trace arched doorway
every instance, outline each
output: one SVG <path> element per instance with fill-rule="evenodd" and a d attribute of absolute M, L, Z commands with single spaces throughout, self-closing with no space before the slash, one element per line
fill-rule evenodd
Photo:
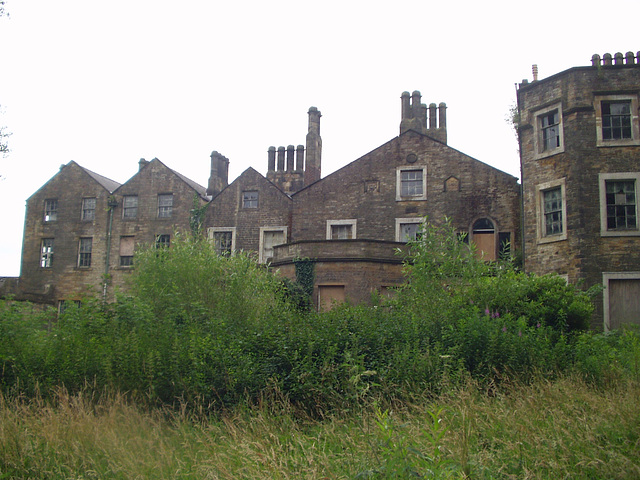
<path fill-rule="evenodd" d="M 497 260 L 496 253 L 496 236 L 494 223 L 488 218 L 480 218 L 474 222 L 472 229 L 472 239 L 476 247 L 477 255 L 484 260 L 493 261 Z"/>

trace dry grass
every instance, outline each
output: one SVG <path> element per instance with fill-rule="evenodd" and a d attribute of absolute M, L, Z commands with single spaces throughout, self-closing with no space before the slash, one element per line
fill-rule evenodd
<path fill-rule="evenodd" d="M 433 457 L 435 447 L 446 459 L 450 469 L 436 469 L 441 478 L 561 479 L 566 478 L 640 479 L 640 386 L 630 382 L 606 391 L 596 390 L 575 379 L 562 379 L 551 382 L 540 381 L 530 386 L 506 388 L 490 396 L 471 386 L 433 401 L 425 401 L 390 412 L 394 440 L 386 450 L 380 448 L 380 429 L 373 405 L 357 414 L 349 414 L 318 422 L 296 419 L 286 410 L 276 411 L 272 408 L 239 409 L 218 419 L 199 421 L 189 417 L 188 412 L 145 411 L 115 395 L 98 400 L 80 395 L 71 397 L 60 389 L 55 401 L 0 398 L 0 478 L 91 479 L 168 479 L 179 478 L 210 479 L 353 479 L 358 473 L 378 468 L 405 445 Z M 438 445 L 429 442 L 430 414 L 442 407 L 441 422 L 448 429 Z M 405 461 L 414 462 L 417 470 L 425 474 L 430 462 L 409 452 Z"/>

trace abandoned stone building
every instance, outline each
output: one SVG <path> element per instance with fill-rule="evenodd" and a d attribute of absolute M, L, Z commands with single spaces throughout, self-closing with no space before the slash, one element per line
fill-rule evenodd
<path fill-rule="evenodd" d="M 596 329 L 608 329 L 640 318 L 640 265 L 637 186 L 640 175 L 640 130 L 638 124 L 640 84 L 640 60 L 636 54 L 594 56 L 590 67 L 575 67 L 542 80 L 522 81 L 517 90 L 522 186 L 516 178 L 464 154 L 447 145 L 446 104 L 423 104 L 420 92 L 402 93 L 400 135 L 322 179 L 321 174 L 322 142 L 320 134 L 320 112 L 313 106 L 308 113 L 308 132 L 305 145 L 267 148 L 266 177 L 251 167 L 229 183 L 229 160 L 217 152 L 211 153 L 211 173 L 206 189 L 157 161 L 140 161 L 138 173 L 121 185 L 70 162 L 27 201 L 22 264 L 16 297 L 51 304 L 80 300 L 90 289 L 110 301 L 132 270 L 133 252 L 138 244 L 170 244 L 174 232 L 188 229 L 193 204 L 206 207 L 202 226 L 220 253 L 254 252 L 259 263 L 268 263 L 286 277 L 295 278 L 295 260 L 306 257 L 315 263 L 314 301 L 319 309 L 326 309 L 335 301 L 362 302 L 403 282 L 402 259 L 395 251 L 416 234 L 425 216 L 434 222 L 449 216 L 458 231 L 466 233 L 486 260 L 494 260 L 508 247 L 521 248 L 526 272 L 562 274 L 569 282 L 605 286 L 592 326 Z"/>
<path fill-rule="evenodd" d="M 623 54 L 593 55 L 591 66 L 575 67 L 541 80 L 537 80 L 535 69 L 533 82 L 522 81 L 517 90 L 523 197 L 524 266 L 526 271 L 540 274 L 555 273 L 565 276 L 570 283 L 581 283 L 586 287 L 602 285 L 601 299 L 597 303 L 592 326 L 596 329 L 611 329 L 627 322 L 640 323 L 640 226 L 638 222 L 638 187 L 640 179 L 640 130 L 639 126 L 640 52 Z"/>
<path fill-rule="evenodd" d="M 206 189 L 154 159 L 150 163 L 141 159 L 138 173 L 121 185 L 71 162 L 27 200 L 22 263 L 17 297 L 50 304 L 78 301 L 90 291 L 110 300 L 118 289 L 125 288 L 136 244 L 170 244 L 174 231 L 187 230 L 193 205 L 207 205 L 203 228 L 221 253 L 237 251 L 255 252 L 258 262 L 269 263 L 283 275 L 295 278 L 294 260 L 307 257 L 315 262 L 315 302 L 322 310 L 335 301 L 367 302 L 373 291 L 381 292 L 403 281 L 401 257 L 395 251 L 414 236 L 426 215 L 431 219 L 451 218 L 459 232 L 466 232 L 487 259 L 497 259 L 500 249 L 519 239 L 520 189 L 516 178 L 468 156 L 447 145 L 446 105 L 422 105 L 420 92 L 404 93 L 401 98 L 400 135 L 328 176 L 321 178 L 320 112 L 314 106 L 309 110 L 307 144 L 267 149 L 267 177 L 250 167 L 229 184 L 228 174 L 229 160 L 217 152 L 211 153 L 211 173 Z"/>

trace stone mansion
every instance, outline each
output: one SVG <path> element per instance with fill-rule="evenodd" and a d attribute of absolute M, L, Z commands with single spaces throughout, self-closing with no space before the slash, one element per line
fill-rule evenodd
<path fill-rule="evenodd" d="M 138 172 L 122 185 L 71 161 L 27 200 L 20 278 L 6 287 L 16 298 L 54 305 L 80 300 L 90 290 L 110 301 L 133 269 L 133 255 L 137 244 L 169 245 L 175 231 L 188 230 L 193 204 L 204 208 L 203 228 L 221 254 L 241 250 L 255 253 L 256 259 L 294 280 L 296 259 L 307 258 L 315 263 L 314 304 L 323 310 L 336 301 L 362 302 L 403 282 L 402 259 L 394 252 L 416 234 L 425 216 L 434 222 L 447 216 L 488 261 L 519 249 L 525 271 L 539 274 L 554 273 L 585 286 L 603 285 L 592 324 L 595 330 L 612 329 L 626 322 L 640 323 L 640 225 L 637 218 L 640 175 L 640 130 L 639 125 L 640 53 L 594 55 L 589 66 L 574 67 L 549 77 L 520 83 L 517 90 L 518 127 L 522 178 L 518 179 L 454 149 L 447 144 L 446 104 L 423 104 L 419 91 L 402 93 L 399 135 L 329 175 L 321 177 L 322 140 L 320 134 L 320 112 L 313 106 L 308 112 L 308 132 L 304 146 L 268 147 L 266 177 L 251 167 L 229 183 L 229 160 L 218 152 L 211 153 L 211 173 L 205 188 L 157 160 L 140 160 Z"/>

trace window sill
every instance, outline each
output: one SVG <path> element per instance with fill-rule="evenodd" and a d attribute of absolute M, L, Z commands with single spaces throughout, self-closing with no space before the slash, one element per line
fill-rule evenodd
<path fill-rule="evenodd" d="M 537 239 L 537 244 L 544 244 L 558 242 L 567 240 L 567 235 L 568 234 L 565 233 L 557 235 L 542 237 Z"/>
<path fill-rule="evenodd" d="M 559 148 L 551 151 L 547 151 L 540 153 L 534 155 L 534 160 L 539 160 L 548 158 L 565 152 L 564 148 Z"/>
<path fill-rule="evenodd" d="M 415 197 L 402 197 L 396 198 L 396 202 L 404 202 L 421 201 L 425 201 L 427 200 L 426 196 L 417 196 Z"/>
<path fill-rule="evenodd" d="M 608 230 L 606 231 L 601 231 L 601 237 L 631 237 L 640 236 L 640 230 Z"/>
<path fill-rule="evenodd" d="M 598 148 L 603 147 L 605 148 L 610 147 L 615 147 L 636 146 L 640 146 L 640 139 L 632 139 L 610 140 L 600 140 L 599 138 L 596 145 Z"/>

